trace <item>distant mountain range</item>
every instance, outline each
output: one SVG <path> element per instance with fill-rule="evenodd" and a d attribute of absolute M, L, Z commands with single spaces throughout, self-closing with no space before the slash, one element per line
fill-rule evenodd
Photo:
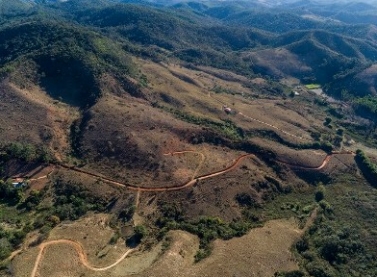
<path fill-rule="evenodd" d="M 91 30 L 107 37 L 116 38 L 124 43 L 124 48 L 134 54 L 150 55 L 157 59 L 174 57 L 190 63 L 200 64 L 229 69 L 245 75 L 258 73 L 277 79 L 291 76 L 306 82 L 317 82 L 322 84 L 330 94 L 341 97 L 343 90 L 357 96 L 376 93 L 376 77 L 374 68 L 377 61 L 377 8 L 370 4 L 359 2 L 336 2 L 326 3 L 322 1 L 211 1 L 189 2 L 167 1 L 77 0 L 62 1 L 34 0 L 36 1 L 16 0 L 12 1 L 1 1 L 0 28 L 1 33 L 22 32 L 26 36 L 32 31 L 27 27 L 19 28 L 14 26 L 30 21 L 44 22 L 31 25 L 35 29 L 41 28 L 51 21 L 68 23 L 76 29 Z M 3 51 L 0 60 L 4 63 L 22 55 L 26 50 L 20 46 L 19 52 L 8 56 Z M 10 37 L 2 36 L 5 46 Z M 274 3 L 273 8 L 265 6 Z M 152 46 L 154 51 L 149 51 Z"/>

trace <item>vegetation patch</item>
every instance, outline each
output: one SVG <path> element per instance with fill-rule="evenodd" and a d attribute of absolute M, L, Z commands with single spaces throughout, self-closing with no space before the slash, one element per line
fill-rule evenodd
<path fill-rule="evenodd" d="M 309 84 L 305 85 L 306 88 L 310 90 L 317 89 L 321 88 L 321 85 L 319 84 Z"/>
<path fill-rule="evenodd" d="M 161 207 L 162 216 L 156 221 L 156 225 L 160 228 L 159 238 L 163 238 L 169 230 L 175 230 L 180 229 L 189 232 L 198 236 L 200 240 L 200 248 L 195 257 L 195 261 L 197 262 L 209 256 L 211 252 L 211 242 L 216 239 L 219 238 L 226 240 L 230 239 L 234 237 L 239 237 L 247 233 L 253 227 L 261 226 L 261 224 L 258 217 L 245 216 L 242 220 L 231 222 L 226 222 L 217 217 L 212 217 L 204 216 L 196 220 L 191 220 L 189 221 L 185 220 L 182 211 L 177 206 L 166 204 Z"/>
<path fill-rule="evenodd" d="M 372 186 L 377 187 L 377 165 L 371 162 L 371 161 L 365 154 L 362 150 L 358 149 L 356 152 L 355 160 L 360 169 L 364 176 Z"/>

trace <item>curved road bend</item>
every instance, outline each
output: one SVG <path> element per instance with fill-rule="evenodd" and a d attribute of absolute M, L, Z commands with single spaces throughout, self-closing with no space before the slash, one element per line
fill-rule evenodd
<path fill-rule="evenodd" d="M 322 163 L 318 166 L 311 167 L 309 166 L 302 166 L 290 164 L 282 161 L 278 161 L 285 164 L 296 169 L 313 170 L 320 170 L 324 168 L 329 162 L 333 156 L 338 155 L 355 155 L 354 153 L 350 151 L 344 152 L 333 151 L 332 153 L 327 155 L 324 159 Z"/>
<path fill-rule="evenodd" d="M 203 180 L 217 176 L 223 174 L 232 170 L 244 159 L 251 156 L 256 156 L 253 154 L 244 154 L 236 159 L 234 163 L 226 168 L 222 170 L 217 171 L 207 174 L 199 176 L 179 186 L 173 187 L 164 187 L 154 188 L 138 186 L 128 184 L 124 184 L 106 177 L 93 173 L 73 167 L 61 164 L 60 166 L 67 169 L 80 173 L 88 175 L 93 177 L 102 179 L 102 180 L 120 187 L 124 187 L 130 190 L 144 192 L 160 192 L 175 191 L 183 189 L 189 187 L 193 185 L 198 181 Z M 355 155 L 351 152 L 333 152 L 330 154 L 328 154 L 320 165 L 315 167 L 303 166 L 289 164 L 282 161 L 278 161 L 287 165 L 297 169 L 312 170 L 320 170 L 324 168 L 329 162 L 332 156 L 337 155 Z"/>
<path fill-rule="evenodd" d="M 255 156 L 254 154 L 244 154 L 236 159 L 234 163 L 224 169 L 200 176 L 180 186 L 174 187 L 163 187 L 157 188 L 139 187 L 131 185 L 126 185 L 102 176 L 64 165 L 59 166 L 94 177 L 99 178 L 110 183 L 136 191 L 139 193 L 143 191 L 150 192 L 159 192 L 180 190 L 193 185 L 198 181 L 203 180 L 223 174 L 232 170 L 239 165 L 242 160 L 248 157 Z M 125 252 L 117 261 L 110 265 L 102 268 L 94 267 L 88 263 L 87 257 L 80 243 L 74 241 L 63 239 L 50 241 L 43 243 L 39 246 L 40 250 L 37 257 L 32 273 L 30 277 L 36 277 L 37 272 L 40 262 L 43 257 L 45 249 L 50 245 L 57 244 L 69 244 L 76 250 L 83 265 L 87 268 L 94 271 L 105 271 L 115 266 L 127 257 L 127 255 L 136 249 L 131 249 Z M 290 165 L 296 168 L 300 168 L 310 170 L 319 170 L 325 167 L 333 155 L 354 155 L 354 152 L 333 152 L 325 157 L 322 163 L 316 167 L 305 167 Z M 181 152 L 176 152 L 165 154 L 166 155 L 171 155 L 189 152 L 187 151 L 183 151 Z M 14 256 L 18 254 L 18 252 L 13 254 Z"/>
<path fill-rule="evenodd" d="M 191 180 L 195 179 L 200 169 L 201 169 L 206 158 L 204 154 L 200 152 L 193 150 L 187 150 L 185 151 L 181 151 L 165 153 L 162 155 L 167 156 L 171 156 L 176 155 L 189 153 L 196 154 L 201 156 L 201 160 L 195 170 L 191 178 Z"/>
<path fill-rule="evenodd" d="M 234 163 L 228 167 L 222 170 L 217 171 L 197 177 L 179 186 L 173 187 L 161 187 L 157 188 L 143 187 L 126 184 L 124 184 L 106 177 L 101 176 L 97 174 L 89 172 L 73 167 L 61 164 L 60 166 L 76 172 L 82 173 L 93 177 L 102 179 L 102 180 L 115 185 L 127 188 L 127 189 L 135 191 L 148 192 L 158 192 L 175 191 L 183 189 L 189 187 L 193 185 L 198 181 L 206 179 L 220 175 L 232 170 L 244 159 L 251 156 L 256 156 L 253 154 L 244 154 L 236 159 Z"/>
<path fill-rule="evenodd" d="M 63 239 L 58 239 L 60 240 L 55 240 L 42 243 L 39 247 L 40 249 L 36 260 L 34 266 L 33 270 L 30 276 L 31 277 L 35 277 L 37 273 L 40 262 L 44 255 L 45 250 L 48 246 L 56 244 L 66 244 L 70 245 L 75 249 L 79 256 L 79 258 L 82 264 L 87 268 L 94 271 L 104 271 L 109 269 L 115 266 L 125 259 L 127 255 L 134 251 L 136 249 L 130 249 L 123 254 L 119 259 L 112 264 L 108 266 L 100 268 L 101 267 L 94 267 L 90 265 L 87 259 L 87 255 L 86 255 L 82 246 L 80 243 L 71 240 Z"/>

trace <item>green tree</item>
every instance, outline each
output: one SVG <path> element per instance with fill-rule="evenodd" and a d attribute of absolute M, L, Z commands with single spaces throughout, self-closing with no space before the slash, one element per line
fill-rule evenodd
<path fill-rule="evenodd" d="M 148 229 L 143 225 L 136 225 L 134 229 L 135 233 L 135 237 L 140 241 L 148 235 Z"/>
<path fill-rule="evenodd" d="M 1 238 L 0 241 L 0 260 L 3 260 L 10 256 L 12 250 L 12 246 L 10 242 L 9 242 L 7 238 Z"/>
<path fill-rule="evenodd" d="M 324 123 L 325 126 L 329 126 L 331 124 L 332 120 L 330 117 L 326 117 Z"/>
<path fill-rule="evenodd" d="M 315 195 L 315 199 L 318 203 L 319 202 L 325 198 L 325 188 L 323 184 L 319 184 L 316 191 Z"/>

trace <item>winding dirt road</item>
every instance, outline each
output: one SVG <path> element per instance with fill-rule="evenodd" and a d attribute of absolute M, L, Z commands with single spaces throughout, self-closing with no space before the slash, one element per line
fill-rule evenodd
<path fill-rule="evenodd" d="M 38 275 L 37 274 L 38 268 L 42 258 L 43 258 L 44 254 L 46 248 L 51 245 L 62 244 L 67 244 L 71 246 L 75 249 L 79 256 L 79 258 L 82 264 L 87 268 L 93 271 L 105 271 L 115 266 L 125 259 L 130 253 L 134 251 L 134 249 L 131 249 L 127 251 L 116 261 L 112 264 L 108 266 L 104 267 L 94 267 L 90 265 L 87 259 L 87 257 L 81 244 L 77 242 L 65 239 L 61 239 L 59 240 L 55 240 L 42 243 L 39 247 L 40 249 L 32 272 L 30 276 L 30 277 L 34 277 Z"/>
<path fill-rule="evenodd" d="M 250 156 L 257 157 L 253 154 L 246 154 L 242 155 L 235 160 L 231 165 L 224 169 L 203 175 L 199 176 L 195 176 L 199 170 L 201 168 L 205 158 L 202 153 L 191 150 L 184 151 L 174 152 L 163 154 L 172 156 L 174 155 L 188 153 L 196 153 L 202 155 L 202 159 L 196 170 L 191 180 L 183 184 L 178 186 L 172 187 L 165 186 L 156 188 L 137 186 L 129 184 L 125 184 L 101 175 L 83 170 L 78 168 L 62 164 L 59 165 L 60 167 L 96 178 L 99 178 L 104 181 L 111 184 L 128 189 L 133 191 L 142 192 L 164 192 L 175 191 L 183 189 L 194 185 L 199 181 L 221 175 L 230 171 L 234 169 L 238 166 L 241 161 Z M 320 170 L 324 168 L 329 162 L 333 156 L 338 155 L 354 155 L 354 153 L 350 151 L 344 152 L 334 152 L 326 156 L 323 161 L 319 166 L 314 167 L 294 165 L 279 160 L 278 162 L 284 163 L 291 167 L 296 169 L 313 170 Z"/>
<path fill-rule="evenodd" d="M 224 174 L 234 169 L 245 159 L 249 157 L 255 157 L 255 154 L 245 154 L 237 158 L 231 165 L 224 169 L 196 177 L 195 176 L 203 164 L 205 157 L 202 153 L 191 150 L 175 152 L 163 154 L 166 155 L 175 155 L 187 153 L 193 153 L 200 154 L 202 158 L 191 180 L 179 186 L 173 187 L 161 187 L 157 188 L 141 187 L 121 183 L 102 176 L 73 167 L 65 165 L 59 165 L 62 167 L 70 170 L 88 175 L 96 178 L 100 178 L 104 181 L 137 192 L 137 202 L 139 202 L 140 192 L 164 192 L 180 190 L 194 185 L 199 181 L 203 180 Z M 45 252 L 45 250 L 48 246 L 58 244 L 67 244 L 73 247 L 76 251 L 82 264 L 87 268 L 94 271 L 105 271 L 115 266 L 125 259 L 131 252 L 135 251 L 135 249 L 131 249 L 125 252 L 119 259 L 109 266 L 103 267 L 95 267 L 89 264 L 87 257 L 81 244 L 77 242 L 65 239 L 58 240 L 55 240 L 42 243 L 39 247 L 40 249 L 32 272 L 30 277 L 36 277 L 38 269 Z M 291 165 L 291 167 L 309 170 L 321 170 L 326 166 L 334 155 L 354 155 L 354 152 L 334 152 L 327 155 L 321 164 L 316 167 L 306 167 Z M 43 177 L 48 177 L 52 172 Z"/>
<path fill-rule="evenodd" d="M 255 156 L 254 154 L 244 154 L 236 159 L 234 163 L 226 168 L 221 170 L 217 171 L 194 178 L 186 183 L 182 184 L 183 185 L 173 187 L 169 187 L 165 186 L 165 187 L 154 188 L 138 186 L 128 184 L 124 184 L 106 177 L 100 176 L 100 175 L 76 168 L 65 165 L 60 165 L 60 167 L 66 168 L 73 171 L 97 178 L 99 178 L 104 181 L 133 191 L 150 192 L 162 192 L 175 191 L 183 189 L 191 186 L 195 184 L 199 181 L 214 177 L 225 173 L 230 171 L 237 167 L 240 162 L 244 159 L 248 157 Z"/>

